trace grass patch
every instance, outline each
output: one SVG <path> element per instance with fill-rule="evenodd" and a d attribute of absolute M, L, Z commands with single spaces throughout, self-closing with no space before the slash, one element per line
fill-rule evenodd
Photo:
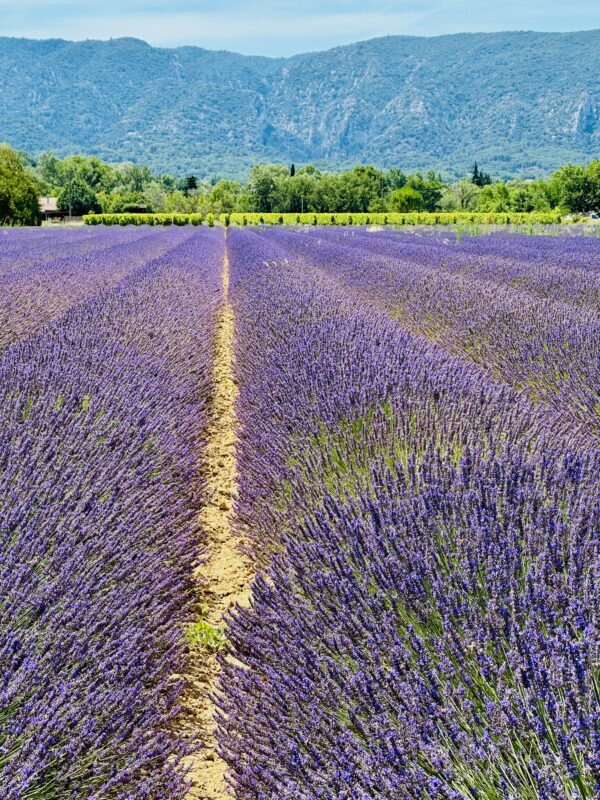
<path fill-rule="evenodd" d="M 186 633 L 186 637 L 188 641 L 192 646 L 197 647 L 213 652 L 217 652 L 224 648 L 225 642 L 225 633 L 220 627 L 214 626 L 201 618 L 196 622 L 191 623 L 187 626 Z"/>

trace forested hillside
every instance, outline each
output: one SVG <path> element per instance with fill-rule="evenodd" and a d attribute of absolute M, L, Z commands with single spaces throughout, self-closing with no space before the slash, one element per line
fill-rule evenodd
<path fill-rule="evenodd" d="M 324 168 L 341 168 L 363 162 L 383 167 L 398 165 L 405 169 L 434 168 L 462 174 L 475 158 L 486 163 L 494 176 L 535 175 L 570 161 L 581 162 L 592 157 L 600 145 L 600 31 L 559 34 L 526 33 L 466 34 L 429 38 L 394 36 L 285 59 L 251 57 L 190 47 L 162 50 L 135 39 L 77 42 L 0 38 L 0 140 L 33 153 L 51 149 L 62 155 L 81 151 L 115 161 L 128 159 L 180 174 L 240 176 L 254 163 L 269 161 L 312 162 Z"/>

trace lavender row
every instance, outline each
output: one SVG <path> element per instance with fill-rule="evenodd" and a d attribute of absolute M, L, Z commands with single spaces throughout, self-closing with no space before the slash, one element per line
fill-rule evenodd
<path fill-rule="evenodd" d="M 0 380 L 3 396 L 0 412 L 0 597 L 0 710 L 0 783 L 5 800 L 88 798 L 184 798 L 187 789 L 179 765 L 188 745 L 171 731 L 179 700 L 186 653 L 182 632 L 195 600 L 191 568 L 201 554 L 197 515 L 202 501 L 201 464 L 216 310 L 221 297 L 222 236 L 202 229 L 119 284 L 69 311 L 38 335 L 6 348 L 0 359 Z"/>
<path fill-rule="evenodd" d="M 119 231 L 102 233 L 97 240 L 98 248 L 89 252 L 38 261 L 32 266 L 27 266 L 0 277 L 0 349 L 39 330 L 52 319 L 67 311 L 70 307 L 85 300 L 95 294 L 116 285 L 128 275 L 144 266 L 147 262 L 169 251 L 191 235 L 189 230 L 182 229 L 166 232 L 152 230 L 133 237 L 126 233 L 123 241 Z"/>
<path fill-rule="evenodd" d="M 230 232 L 231 288 L 238 328 L 240 536 L 252 535 L 257 560 L 268 567 L 255 584 L 253 606 L 231 617 L 229 636 L 236 660 L 224 659 L 220 741 L 238 800 L 303 800 L 349 798 L 592 798 L 600 791 L 596 666 L 598 658 L 598 550 L 600 455 L 557 417 L 487 377 L 485 372 L 402 330 L 313 267 L 280 246 L 277 235 Z"/>
<path fill-rule="evenodd" d="M 410 263 L 426 270 L 434 270 L 448 278 L 453 276 L 479 283 L 490 284 L 494 287 L 517 290 L 535 299 L 554 301 L 595 312 L 600 311 L 600 246 L 597 238 L 580 237 L 576 238 L 556 237 L 549 241 L 554 246 L 549 250 L 541 245 L 543 237 L 512 234 L 464 237 L 458 241 L 452 236 L 431 232 L 418 234 L 370 232 L 364 229 L 343 230 L 332 228 L 323 231 L 307 228 L 300 231 L 282 230 L 281 234 L 297 249 L 300 244 L 306 249 L 317 243 L 319 251 L 332 247 L 355 249 L 394 271 L 404 270 Z"/>
<path fill-rule="evenodd" d="M 598 311 L 600 298 L 600 246 L 596 237 L 546 237 L 498 233 L 485 236 L 465 236 L 458 239 L 450 233 L 441 234 L 431 231 L 410 234 L 403 232 L 370 232 L 364 229 L 341 229 L 332 228 L 317 231 L 306 229 L 311 238 L 360 248 L 382 258 L 390 258 L 398 262 L 410 261 L 474 279 L 509 285 L 527 291 L 536 297 L 559 300 Z"/>
<path fill-rule="evenodd" d="M 94 230 L 87 227 L 58 229 L 38 228 L 6 228 L 0 231 L 0 276 L 18 271 L 26 267 L 31 267 L 41 262 L 49 262 L 65 256 L 81 254 L 95 250 L 111 244 L 114 240 L 107 238 L 105 229 Z M 121 242 L 126 243 L 144 235 L 137 229 L 131 228 L 122 233 Z"/>
<path fill-rule="evenodd" d="M 472 386 L 485 380 L 486 398 L 477 408 L 490 441 L 501 442 L 507 431 L 538 441 L 549 432 L 580 448 L 586 440 L 561 416 L 541 413 L 505 386 L 487 381 L 480 371 L 400 329 L 393 321 L 358 304 L 320 270 L 295 259 L 288 250 L 282 248 L 277 235 L 266 236 L 230 231 L 233 297 L 239 346 L 237 361 L 239 373 L 241 430 L 240 470 L 244 477 L 240 516 L 257 514 L 257 498 L 271 490 L 261 482 L 269 475 L 275 487 L 280 485 L 279 473 L 295 460 L 290 448 L 293 444 L 318 439 L 323 429 L 381 406 L 394 394 L 410 398 L 420 386 L 417 397 L 429 414 L 428 428 L 435 431 L 438 415 L 436 398 L 445 398 L 445 418 L 455 420 L 459 431 L 464 424 L 463 383 Z M 307 371 L 310 385 L 311 413 L 299 402 L 290 403 L 288 398 L 307 394 Z M 419 354 L 410 361 L 411 373 L 407 375 L 404 355 L 408 348 Z M 296 363 L 304 349 L 306 363 L 302 371 L 297 370 Z M 264 529 L 255 534 L 256 546 L 260 551 Z M 273 410 L 268 418 L 262 414 L 265 404 Z M 319 297 L 323 294 L 332 299 L 331 307 Z M 346 360 L 340 359 L 339 353 L 351 353 Z M 306 305 L 312 308 L 309 314 L 303 313 Z M 419 369 L 419 384 L 413 379 Z M 275 294 L 284 285 L 285 293 Z M 372 349 L 380 352 L 372 359 Z M 263 504 L 268 514 L 269 501 Z M 275 436 L 273 426 L 280 426 Z M 472 388 L 469 396 L 477 397 Z"/>
<path fill-rule="evenodd" d="M 402 325 L 437 342 L 450 352 L 464 357 L 486 368 L 491 376 L 529 394 L 536 402 L 541 401 L 569 418 L 572 424 L 582 426 L 596 443 L 600 434 L 600 317 L 597 312 L 552 299 L 541 299 L 515 286 L 442 269 L 438 266 L 408 259 L 393 259 L 372 254 L 366 248 L 346 246 L 338 241 L 318 239 L 313 236 L 275 232 L 280 244 L 323 270 L 349 291 L 385 310 Z"/>

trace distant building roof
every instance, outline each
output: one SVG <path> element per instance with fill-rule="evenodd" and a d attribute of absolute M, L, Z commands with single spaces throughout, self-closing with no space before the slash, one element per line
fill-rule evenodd
<path fill-rule="evenodd" d="M 39 206 L 42 213 L 54 212 L 58 211 L 57 204 L 57 197 L 39 197 Z"/>

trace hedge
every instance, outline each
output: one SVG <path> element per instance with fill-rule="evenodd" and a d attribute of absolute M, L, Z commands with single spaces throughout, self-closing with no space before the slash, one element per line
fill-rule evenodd
<path fill-rule="evenodd" d="M 260 213 L 235 213 L 221 216 L 222 224 L 249 225 L 412 225 L 428 225 L 485 224 L 502 225 L 506 224 L 523 225 L 532 225 L 557 224 L 562 222 L 562 215 L 558 212 L 526 213 L 505 212 L 501 213 L 468 212 L 434 213 L 425 212 L 399 213 L 387 212 L 389 213 L 308 213 L 300 214 Z"/>
<path fill-rule="evenodd" d="M 348 225 L 469 225 L 473 224 L 508 225 L 548 225 L 562 223 L 562 215 L 558 212 L 520 213 L 513 212 L 499 213 L 470 212 L 434 213 L 421 212 L 405 213 L 306 213 L 302 214 L 256 213 L 242 213 L 222 214 L 217 220 L 224 225 Z M 119 214 L 91 214 L 84 217 L 84 222 L 89 225 L 171 225 L 202 224 L 203 218 L 201 214 L 146 214 L 123 213 Z M 216 221 L 212 214 L 208 214 L 204 222 L 212 227 Z"/>
<path fill-rule="evenodd" d="M 130 225 L 155 225 L 159 226 L 170 225 L 201 225 L 203 220 L 202 215 L 198 213 L 192 214 L 180 214 L 176 213 L 164 214 L 114 213 L 116 214 L 91 214 L 84 216 L 84 223 L 90 225 L 119 225 L 123 226 Z M 207 218 L 207 224 L 211 225 L 211 220 Z"/>

